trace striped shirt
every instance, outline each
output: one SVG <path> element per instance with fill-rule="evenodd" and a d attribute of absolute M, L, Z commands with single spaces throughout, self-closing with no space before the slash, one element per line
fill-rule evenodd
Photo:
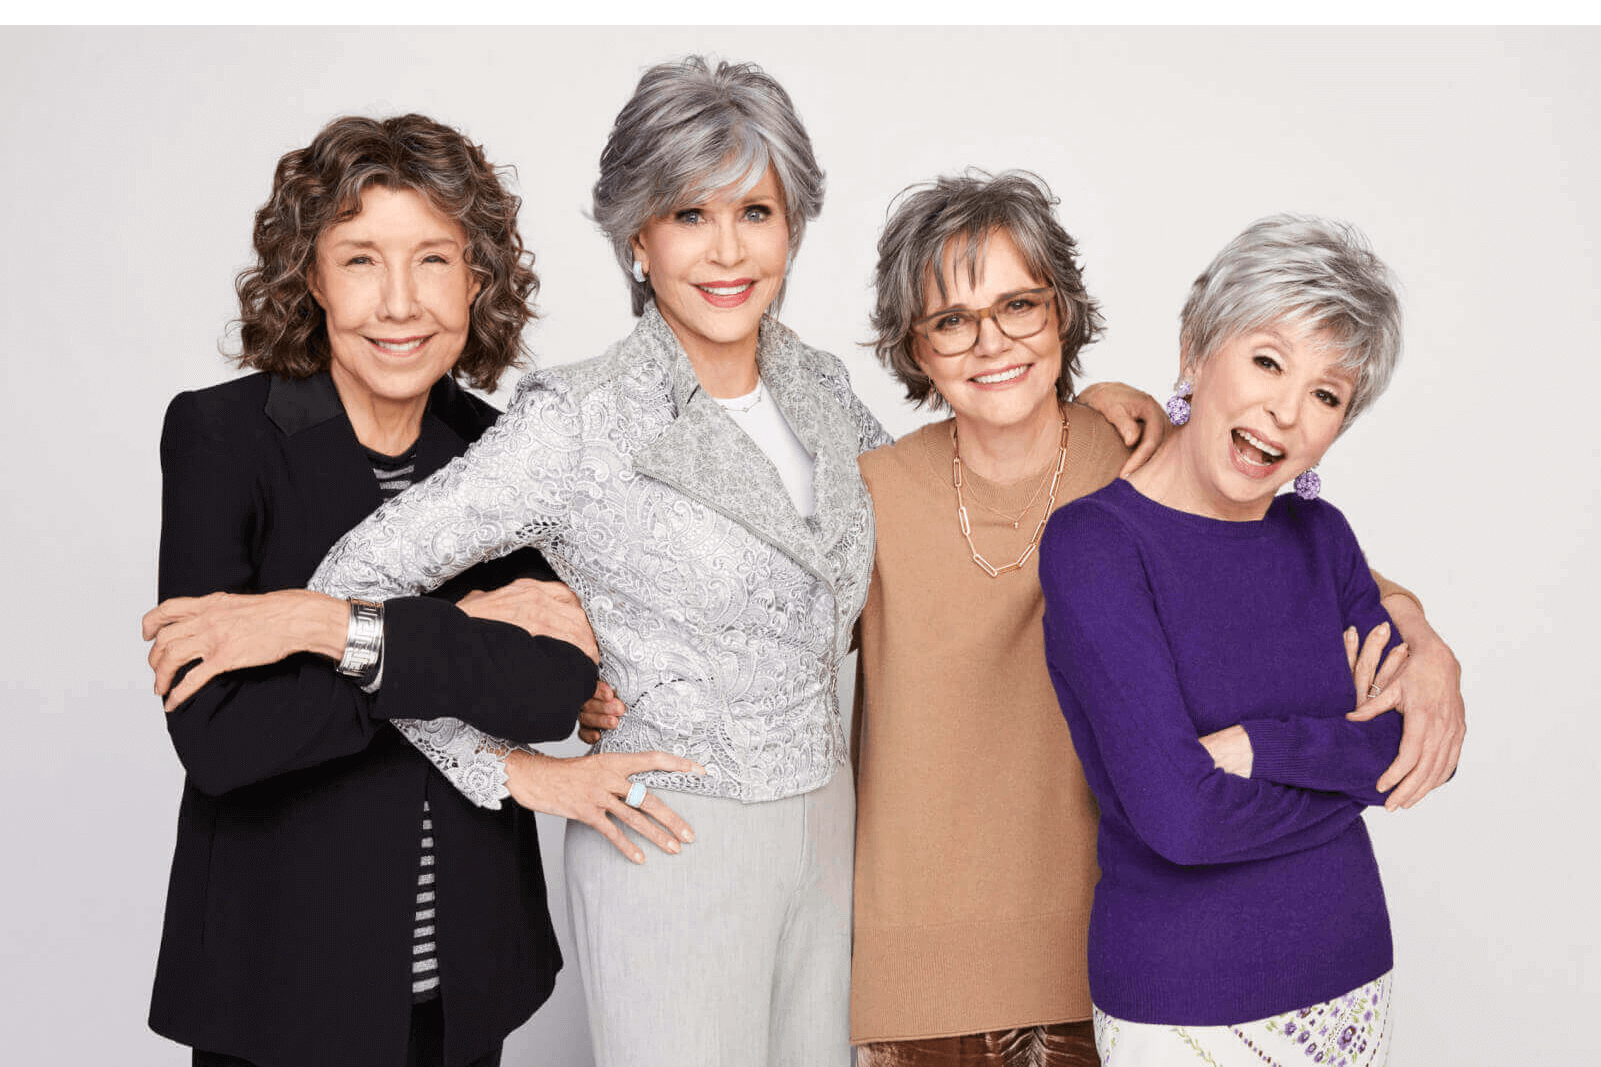
<path fill-rule="evenodd" d="M 411 961 L 413 1003 L 420 1003 L 438 996 L 440 984 L 436 946 L 434 850 L 433 827 L 429 803 L 424 800 L 421 828 L 421 847 L 416 892 Z M 414 449 L 398 457 L 389 457 L 368 448 L 367 453 L 384 501 L 393 497 L 412 485 L 415 470 Z"/>

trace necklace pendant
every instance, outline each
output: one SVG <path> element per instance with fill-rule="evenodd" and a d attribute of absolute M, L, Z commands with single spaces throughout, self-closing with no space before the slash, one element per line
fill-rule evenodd
<path fill-rule="evenodd" d="M 1011 525 L 1014 530 L 1018 529 L 1019 527 L 1020 520 L 1014 520 Z"/>

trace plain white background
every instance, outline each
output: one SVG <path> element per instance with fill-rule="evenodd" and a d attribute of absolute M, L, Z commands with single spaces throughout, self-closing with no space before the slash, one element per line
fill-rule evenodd
<path fill-rule="evenodd" d="M 591 357 L 631 327 L 620 271 L 584 213 L 605 133 L 645 65 L 696 50 L 761 63 L 791 90 L 829 176 L 827 205 L 798 256 L 783 317 L 805 340 L 843 356 L 863 397 L 897 435 L 923 422 L 863 349 L 874 243 L 890 198 L 906 184 L 968 165 L 1032 168 L 1053 186 L 1111 330 L 1085 357 L 1090 379 L 1121 378 L 1165 397 L 1176 363 L 1176 315 L 1189 282 L 1223 243 L 1257 216 L 1285 209 L 1339 216 L 1358 223 L 1402 278 L 1408 348 L 1393 388 L 1328 456 L 1325 491 L 1350 517 L 1376 566 L 1414 588 L 1464 664 L 1471 732 L 1457 781 L 1409 813 L 1370 815 L 1397 932 L 1397 1065 L 1579 1062 L 1583 1023 L 1601 993 L 1594 897 L 1598 728 L 1594 702 L 1598 476 L 1596 434 L 1601 232 L 1601 37 L 1595 30 L 917 29 L 528 30 L 9 30 L 0 42 L 0 217 L 7 559 L 14 576 L 3 631 L 9 765 L 3 779 L 5 877 L 0 882 L 7 1063 L 178 1065 L 188 1054 L 144 1029 L 181 778 L 152 694 L 137 619 L 153 602 L 159 514 L 158 427 L 169 396 L 231 375 L 217 349 L 235 309 L 231 278 L 249 259 L 249 228 L 278 158 L 337 114 L 422 111 L 461 127 L 517 172 L 524 235 L 538 256 L 545 316 L 528 337 L 544 362 Z M 570 967 L 551 1002 L 508 1044 L 507 1065 L 588 1065 L 582 997 Z M 558 923 L 562 927 L 559 826 L 544 827 Z M 1241 619 L 1239 640 L 1273 645 Z"/>

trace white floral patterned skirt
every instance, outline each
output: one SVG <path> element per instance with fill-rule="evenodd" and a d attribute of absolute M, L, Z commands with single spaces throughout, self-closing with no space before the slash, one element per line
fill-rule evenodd
<path fill-rule="evenodd" d="M 1233 1026 L 1183 1026 L 1126 1022 L 1094 1009 L 1095 1039 L 1104 1067 L 1174 1067 L 1196 1065 L 1223 1067 L 1386 1067 L 1391 1033 L 1391 971 L 1333 1000 L 1286 1013 Z"/>

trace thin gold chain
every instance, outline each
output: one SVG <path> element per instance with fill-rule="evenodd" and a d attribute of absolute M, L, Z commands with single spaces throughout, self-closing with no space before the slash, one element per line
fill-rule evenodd
<path fill-rule="evenodd" d="M 990 563 L 976 548 L 972 539 L 969 517 L 963 498 L 963 472 L 956 424 L 953 419 L 951 431 L 953 450 L 953 483 L 956 494 L 960 527 L 972 555 L 973 562 L 992 578 L 1021 569 L 1037 549 L 1047 522 L 1054 509 L 1057 490 L 1065 465 L 1069 432 L 1069 421 L 1064 408 L 1061 412 L 1061 429 L 1059 451 L 1052 477 L 1046 506 L 1027 547 L 1015 562 L 998 567 Z"/>
<path fill-rule="evenodd" d="M 1048 482 L 1050 473 L 1048 469 L 1037 481 L 1034 489 L 1027 501 L 1015 514 L 1009 514 L 983 501 L 976 492 L 972 493 L 974 503 L 989 512 L 1000 517 L 1010 524 L 1013 529 L 1018 529 L 1022 519 L 1031 509 Z"/>

